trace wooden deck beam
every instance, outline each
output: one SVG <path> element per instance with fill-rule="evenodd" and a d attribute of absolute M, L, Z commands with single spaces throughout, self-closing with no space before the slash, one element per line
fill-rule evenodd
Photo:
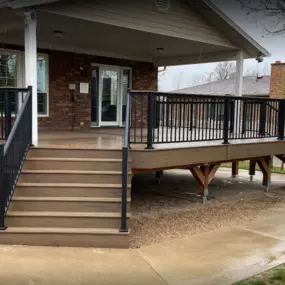
<path fill-rule="evenodd" d="M 220 165 L 221 164 L 214 164 L 208 165 L 210 164 L 204 164 L 206 165 L 197 166 L 193 166 L 189 168 L 190 171 L 195 179 L 199 185 L 201 190 L 201 194 L 203 198 L 203 203 L 205 203 L 207 199 L 208 194 L 208 187 L 210 183 L 214 177 Z"/>
<path fill-rule="evenodd" d="M 263 185 L 266 186 L 266 191 L 270 190 L 269 189 L 269 186 L 271 182 L 272 161 L 272 157 L 271 156 L 267 156 L 265 157 L 260 157 L 250 160 L 249 174 L 250 174 L 252 181 L 252 177 L 255 175 L 256 171 L 256 165 L 258 165 L 260 169 L 263 174 Z"/>
<path fill-rule="evenodd" d="M 274 155 L 279 159 L 284 163 L 285 163 L 285 155 Z"/>

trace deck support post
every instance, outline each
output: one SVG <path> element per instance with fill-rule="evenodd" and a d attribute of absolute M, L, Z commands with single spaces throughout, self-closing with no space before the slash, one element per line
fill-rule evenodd
<path fill-rule="evenodd" d="M 235 161 L 233 162 L 232 163 L 232 178 L 236 178 L 238 176 L 239 172 L 239 162 Z"/>
<path fill-rule="evenodd" d="M 265 191 L 267 192 L 269 191 L 269 187 L 271 183 L 271 175 L 272 161 L 272 157 L 270 156 L 268 157 L 264 157 L 257 160 L 258 165 L 263 174 L 263 184 L 265 187 Z"/>
<path fill-rule="evenodd" d="M 24 13 L 25 27 L 25 80 L 26 86 L 32 86 L 32 144 L 37 147 L 38 141 L 38 118 L 37 81 L 37 25 L 36 14 L 35 10 L 30 10 Z"/>
<path fill-rule="evenodd" d="M 158 181 L 159 186 L 161 183 L 161 176 L 163 175 L 163 171 L 156 171 L 156 178 Z"/>
<path fill-rule="evenodd" d="M 256 170 L 256 160 L 250 160 L 249 172 L 250 178 L 251 183 L 253 180 L 253 176 L 255 176 Z"/>
<path fill-rule="evenodd" d="M 204 205 L 208 199 L 209 192 L 208 191 L 208 187 L 210 183 L 214 177 L 220 165 L 221 164 L 214 164 L 208 165 L 210 164 L 206 164 L 204 165 L 198 166 L 194 166 L 190 168 L 189 169 L 198 184 L 199 184 L 201 192 L 202 202 Z"/>

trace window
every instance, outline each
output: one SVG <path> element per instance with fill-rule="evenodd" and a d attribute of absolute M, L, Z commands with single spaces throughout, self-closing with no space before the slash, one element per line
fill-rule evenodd
<path fill-rule="evenodd" d="M 41 115 L 48 115 L 48 59 L 47 55 L 38 55 L 37 60 L 37 82 L 38 102 L 38 114 Z"/>
<path fill-rule="evenodd" d="M 12 87 L 16 88 L 19 87 L 23 87 L 23 83 L 25 82 L 21 80 L 25 77 L 24 72 L 19 72 L 19 70 L 25 70 L 21 68 L 20 53 L 11 51 L 0 51 L 0 87 Z M 38 115 L 48 115 L 48 56 L 39 54 L 37 58 L 37 71 L 38 75 L 37 80 L 38 104 Z M 17 98 L 16 93 L 11 93 L 12 114 L 18 112 L 20 106 L 22 102 L 21 98 Z M 4 93 L 0 91 L 0 112 L 4 107 Z M 23 82 L 20 85 L 19 82 Z"/>
<path fill-rule="evenodd" d="M 17 87 L 17 70 L 18 54 L 14 52 L 2 51 L 0 51 L 0 88 L 3 87 Z M 11 109 L 12 114 L 16 113 L 18 104 L 17 103 L 16 93 L 11 93 L 11 101 L 12 111 Z M 4 93 L 0 91 L 0 109 L 2 113 L 4 109 Z"/>

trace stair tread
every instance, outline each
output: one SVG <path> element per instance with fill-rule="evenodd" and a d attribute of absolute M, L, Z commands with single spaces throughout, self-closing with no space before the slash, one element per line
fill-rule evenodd
<path fill-rule="evenodd" d="M 71 158 L 51 157 L 28 157 L 27 156 L 26 161 L 59 161 L 78 162 L 122 162 L 122 159 L 112 158 L 75 158 L 69 157 Z M 129 162 L 131 162 L 130 160 Z"/>
<path fill-rule="evenodd" d="M 77 202 L 121 202 L 121 198 L 105 197 L 43 197 L 17 196 L 13 196 L 12 201 L 50 201 Z M 126 201 L 131 202 L 131 200 L 129 197 Z"/>
<path fill-rule="evenodd" d="M 81 174 L 92 174 L 109 175 L 122 175 L 122 171 L 91 171 L 73 170 L 22 170 L 22 174 L 74 174 L 72 175 Z M 131 174 L 131 172 L 128 173 Z"/>
<path fill-rule="evenodd" d="M 37 146 L 35 147 L 33 146 L 29 149 L 34 150 L 60 150 L 73 151 L 71 150 L 80 151 L 92 151 L 96 152 L 101 151 L 120 152 L 122 152 L 122 148 L 98 148 L 94 149 L 94 147 L 90 148 L 87 148 L 86 144 L 84 147 L 77 147 L 71 146 L 69 147 L 65 145 L 61 146 L 43 146 L 45 147 Z"/>
<path fill-rule="evenodd" d="M 122 185 L 120 184 L 116 184 L 98 183 L 94 184 L 84 183 L 32 183 L 18 182 L 16 186 L 17 187 L 57 187 L 62 188 L 60 187 L 78 188 L 76 187 L 85 188 L 122 188 Z M 129 183 L 128 188 L 131 188 L 131 184 L 130 185 Z"/>
<path fill-rule="evenodd" d="M 69 212 L 43 211 L 8 211 L 6 217 L 20 217 L 18 216 L 25 217 L 80 217 L 84 218 L 85 217 L 94 218 L 98 217 L 105 218 L 120 218 L 122 213 L 118 212 Z M 130 217 L 130 213 L 126 216 Z"/>
<path fill-rule="evenodd" d="M 59 228 L 43 227 L 45 228 L 39 227 L 9 227 L 4 231 L 0 231 L 0 234 L 16 233 L 24 233 L 28 234 L 29 233 L 33 233 L 56 234 L 108 234 L 113 235 L 111 234 L 118 235 L 129 235 L 129 232 L 120 232 L 119 229 L 105 228 Z"/>

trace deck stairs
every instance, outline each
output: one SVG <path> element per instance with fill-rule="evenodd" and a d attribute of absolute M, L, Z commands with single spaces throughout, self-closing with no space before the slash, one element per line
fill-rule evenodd
<path fill-rule="evenodd" d="M 122 150 L 102 150 L 35 148 L 31 148 L 26 159 L 4 222 L 8 228 L 4 231 L 0 231 L 0 244 L 16 244 L 46 246 L 99 247 L 124 248 L 129 247 L 129 233 L 123 233 L 119 231 L 121 222 Z M 131 175 L 129 172 L 128 191 L 128 223 L 130 210 Z"/>

